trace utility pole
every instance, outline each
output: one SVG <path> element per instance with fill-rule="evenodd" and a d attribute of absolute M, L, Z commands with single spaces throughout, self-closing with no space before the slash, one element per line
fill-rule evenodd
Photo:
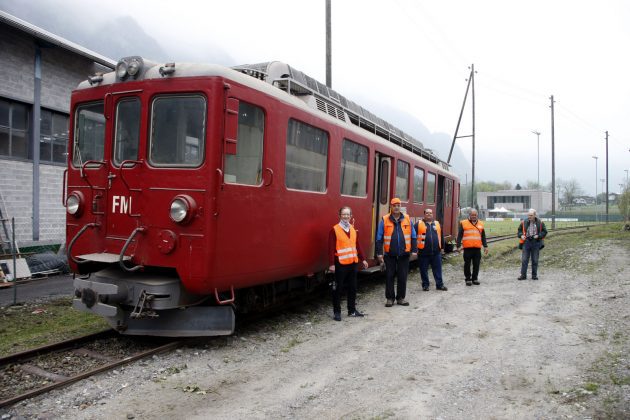
<path fill-rule="evenodd" d="M 597 197 L 597 179 L 598 181 L 597 172 L 597 168 L 598 156 L 592 156 L 592 157 L 595 161 L 595 201 L 596 211 L 595 209 L 596 215 L 596 221 L 598 221 L 598 217 L 597 206 L 598 202 Z"/>
<path fill-rule="evenodd" d="M 474 207 L 474 192 L 475 158 L 475 105 L 474 82 L 474 76 L 475 72 L 474 68 L 474 64 L 471 64 L 471 70 L 467 86 L 458 121 L 449 153 L 447 161 L 449 165 L 451 159 L 456 139 L 459 138 L 472 137 L 472 163 L 471 186 L 471 199 L 470 197 L 471 207 Z M 469 90 L 472 85 L 472 135 L 458 136 L 459 129 L 466 103 Z"/>
<path fill-rule="evenodd" d="M 606 205 L 606 223 L 610 222 L 609 221 L 609 198 L 608 200 L 609 194 L 609 185 L 608 178 L 609 180 L 608 171 L 608 131 L 605 132 L 606 136 L 605 138 L 606 142 L 606 174 L 605 178 L 606 182 L 606 195 L 605 199 Z"/>
<path fill-rule="evenodd" d="M 474 66 L 474 62 L 471 66 L 472 92 L 472 161 L 471 190 L 471 200 L 472 206 L 470 207 L 476 208 L 474 200 L 475 173 L 475 94 L 474 73 L 475 75 Z"/>
<path fill-rule="evenodd" d="M 555 182 L 555 144 L 554 121 L 554 97 L 552 94 L 550 98 L 551 102 L 551 133 L 552 171 L 552 229 L 555 229 L 556 212 L 555 199 L 556 201 Z"/>
<path fill-rule="evenodd" d="M 332 81 L 331 58 L 331 0 L 326 0 L 326 85 L 328 88 L 332 88 Z"/>
<path fill-rule="evenodd" d="M 532 133 L 537 135 L 537 148 L 538 154 L 537 152 L 538 159 L 538 163 L 537 180 L 538 188 L 540 188 L 540 162 L 539 143 L 539 137 L 541 133 L 538 131 L 532 130 Z"/>

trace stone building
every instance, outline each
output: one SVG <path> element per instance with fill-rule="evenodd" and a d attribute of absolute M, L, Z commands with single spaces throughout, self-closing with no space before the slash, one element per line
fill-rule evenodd
<path fill-rule="evenodd" d="M 62 202 L 63 175 L 66 167 L 70 100 L 71 91 L 90 74 L 109 71 L 115 67 L 116 62 L 6 13 L 0 10 L 0 209 L 3 218 L 14 218 L 17 247 L 57 244 L 63 243 L 65 235 L 65 209 Z M 0 232 L 0 238 L 6 237 L 6 232 Z M 5 224 L 10 230 L 10 222 Z"/>

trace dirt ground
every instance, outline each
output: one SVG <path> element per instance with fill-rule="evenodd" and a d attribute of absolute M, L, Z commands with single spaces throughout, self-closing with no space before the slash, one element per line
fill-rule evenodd
<path fill-rule="evenodd" d="M 624 418 L 630 417 L 630 369 L 628 338 L 630 322 L 630 254 L 627 247 L 610 247 L 603 245 L 590 250 L 584 266 L 577 265 L 571 269 L 546 268 L 543 256 L 539 281 L 517 281 L 518 268 L 492 269 L 482 267 L 481 286 L 466 287 L 460 265 L 444 266 L 447 292 L 436 291 L 433 282 L 429 292 L 422 292 L 418 271 L 411 273 L 407 296 L 411 306 L 385 308 L 383 281 L 371 281 L 359 288 L 358 308 L 368 316 L 333 322 L 329 299 L 322 299 L 296 312 L 287 312 L 244 327 L 235 336 L 217 338 L 128 366 L 20 404 L 2 414 L 13 417 L 111 419 L 188 418 L 292 418 L 361 419 L 410 418 L 451 419 Z M 596 269 L 588 269 L 588 262 L 597 261 Z"/>

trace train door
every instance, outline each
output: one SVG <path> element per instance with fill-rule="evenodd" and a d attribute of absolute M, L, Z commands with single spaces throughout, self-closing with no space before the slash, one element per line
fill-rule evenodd
<path fill-rule="evenodd" d="M 375 239 L 379 221 L 385 214 L 389 213 L 389 205 L 391 185 L 391 169 L 392 159 L 377 152 L 375 155 L 374 193 L 372 231 L 372 245 L 368 255 L 375 255 Z"/>
<path fill-rule="evenodd" d="M 279 223 L 274 219 L 284 217 L 276 206 L 280 204 L 274 195 L 278 188 L 271 165 L 270 151 L 280 146 L 269 142 L 269 126 L 264 105 L 256 94 L 233 85 L 227 92 L 226 102 L 225 129 L 219 173 L 220 175 L 217 205 L 217 238 L 235 238 L 224 242 L 216 248 L 214 264 L 218 274 L 228 277 L 244 272 L 242 262 L 243 254 L 247 253 L 247 264 L 253 272 L 273 269 L 270 258 L 265 258 L 267 252 L 273 252 L 274 227 Z M 244 287 L 234 282 L 234 288 Z"/>
<path fill-rule="evenodd" d="M 450 239 L 454 233 L 454 222 L 453 218 L 454 213 L 453 209 L 454 205 L 453 194 L 454 187 L 454 183 L 452 179 L 441 177 L 443 180 L 443 219 L 442 224 L 445 237 L 446 238 Z"/>
<path fill-rule="evenodd" d="M 139 96 L 121 96 L 114 94 L 112 114 L 114 115 L 112 129 L 113 141 L 112 156 L 110 163 L 105 202 L 107 206 L 105 213 L 107 238 L 111 239 L 126 240 L 137 225 L 141 211 L 139 195 L 140 191 L 140 174 L 143 169 L 138 157 L 140 138 L 141 103 Z"/>

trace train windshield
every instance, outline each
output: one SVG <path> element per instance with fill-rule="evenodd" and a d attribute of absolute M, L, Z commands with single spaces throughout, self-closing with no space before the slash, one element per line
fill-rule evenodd
<path fill-rule="evenodd" d="M 117 106 L 116 117 L 114 157 L 114 162 L 119 165 L 126 160 L 138 160 L 138 148 L 140 133 L 140 113 L 141 107 L 139 98 L 132 98 L 120 101 Z"/>
<path fill-rule="evenodd" d="M 104 156 L 105 124 L 104 107 L 102 102 L 79 106 L 76 113 L 76 124 L 73 151 L 73 164 L 76 166 L 81 166 L 87 161 L 102 161 Z"/>
<path fill-rule="evenodd" d="M 200 166 L 204 157 L 204 148 L 206 108 L 205 98 L 198 95 L 189 96 L 164 96 L 153 100 L 151 127 L 150 152 L 150 163 L 156 166 L 171 166 L 194 167 Z"/>

